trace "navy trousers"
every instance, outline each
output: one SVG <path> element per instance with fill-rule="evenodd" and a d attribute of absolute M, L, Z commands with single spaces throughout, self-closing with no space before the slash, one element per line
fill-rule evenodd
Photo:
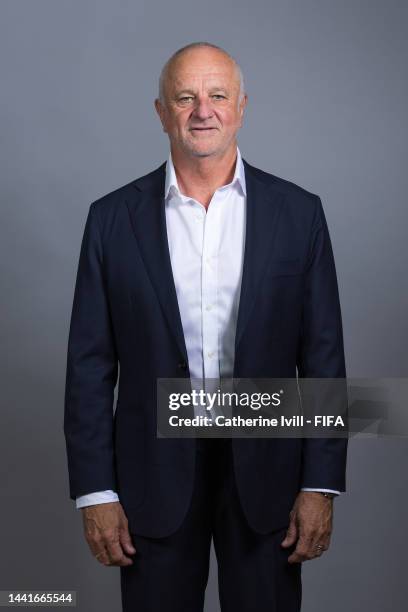
<path fill-rule="evenodd" d="M 254 532 L 249 526 L 241 509 L 233 471 L 231 439 L 198 439 L 195 485 L 189 510 L 180 528 L 171 536 L 159 539 L 142 537 L 136 533 L 130 533 L 137 552 L 133 557 L 134 565 L 120 568 L 121 586 L 123 612 L 202 612 L 209 568 L 210 546 L 213 538 L 217 560 L 220 607 L 222 612 L 299 612 L 301 605 L 301 564 L 288 564 L 287 559 L 296 545 L 284 550 L 280 545 L 285 536 L 286 529 L 263 535 Z"/>

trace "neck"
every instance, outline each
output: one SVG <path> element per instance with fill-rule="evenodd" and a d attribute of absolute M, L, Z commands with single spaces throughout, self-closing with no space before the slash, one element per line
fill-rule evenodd
<path fill-rule="evenodd" d="M 175 170 L 179 188 L 182 194 L 195 199 L 199 202 L 207 209 L 213 195 L 217 189 L 231 182 L 234 175 L 237 157 L 237 142 L 227 149 L 223 154 L 215 156 L 199 157 L 187 157 L 176 150 L 171 149 L 172 160 Z"/>

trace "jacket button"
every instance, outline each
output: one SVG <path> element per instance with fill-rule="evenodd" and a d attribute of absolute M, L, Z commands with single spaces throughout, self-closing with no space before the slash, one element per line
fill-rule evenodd
<path fill-rule="evenodd" d="M 183 360 L 178 363 L 178 368 L 182 370 L 187 370 L 187 364 L 185 360 Z"/>

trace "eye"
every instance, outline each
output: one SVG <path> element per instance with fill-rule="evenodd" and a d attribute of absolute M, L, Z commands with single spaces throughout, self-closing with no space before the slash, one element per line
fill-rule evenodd
<path fill-rule="evenodd" d="M 211 97 L 219 99 L 225 99 L 225 96 L 224 96 L 220 94 L 215 94 Z"/>
<path fill-rule="evenodd" d="M 194 98 L 191 96 L 186 96 L 179 98 L 179 102 L 184 102 L 188 100 L 192 100 Z"/>

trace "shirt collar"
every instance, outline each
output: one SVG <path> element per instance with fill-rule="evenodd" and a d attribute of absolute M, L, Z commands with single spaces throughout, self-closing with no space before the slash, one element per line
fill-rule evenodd
<path fill-rule="evenodd" d="M 178 194 L 180 194 L 175 170 L 170 151 L 166 166 L 165 195 L 165 199 L 167 199 L 171 187 Z M 235 170 L 233 178 L 231 182 L 228 186 L 239 184 L 245 196 L 246 196 L 246 187 L 244 166 L 239 148 L 237 146 L 237 156 Z"/>

